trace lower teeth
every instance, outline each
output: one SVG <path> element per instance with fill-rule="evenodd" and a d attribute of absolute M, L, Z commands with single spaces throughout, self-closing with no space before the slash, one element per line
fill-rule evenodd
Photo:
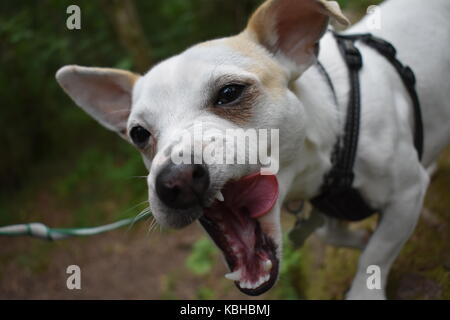
<path fill-rule="evenodd" d="M 249 281 L 241 281 L 242 272 L 240 269 L 233 272 L 229 273 L 225 275 L 225 278 L 230 280 L 233 281 L 239 281 L 239 286 L 243 289 L 255 289 L 257 288 L 266 282 L 270 279 L 270 274 L 266 274 L 265 276 L 261 276 L 258 281 L 254 283 L 250 283 Z M 269 272 L 272 268 L 272 262 L 270 259 L 266 259 L 262 264 L 263 269 L 265 272 Z"/>
<path fill-rule="evenodd" d="M 239 286 L 243 289 L 255 289 L 259 287 L 263 284 L 269 280 L 270 276 L 269 275 L 265 275 L 267 276 L 262 277 L 255 283 L 251 283 L 248 281 L 241 281 L 239 284 Z"/>
<path fill-rule="evenodd" d="M 241 271 L 240 270 L 236 270 L 238 271 L 235 271 L 231 273 L 226 274 L 225 277 L 226 278 L 233 281 L 237 281 L 240 280 L 241 275 Z"/>

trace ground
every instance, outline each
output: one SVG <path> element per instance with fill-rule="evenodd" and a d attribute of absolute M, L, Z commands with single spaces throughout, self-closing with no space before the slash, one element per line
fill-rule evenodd
<path fill-rule="evenodd" d="M 151 222 L 147 221 L 133 227 L 90 238 L 64 240 L 59 242 L 47 242 L 33 239 L 15 238 L 0 238 L 0 299 L 247 299 L 223 276 L 227 271 L 218 254 L 197 224 L 179 231 L 148 230 Z M 413 235 L 404 248 L 395 263 L 389 280 L 388 297 L 392 299 L 450 299 L 450 199 L 448 195 L 450 184 L 450 149 L 441 157 L 439 169 L 432 180 L 421 219 Z M 294 251 L 288 245 L 281 280 L 275 289 L 259 298 L 263 299 L 282 298 L 341 299 L 348 288 L 355 270 L 359 253 L 355 250 L 334 248 L 323 244 L 313 236 L 300 251 Z M 73 264 L 80 265 L 82 272 L 82 290 L 68 290 L 66 286 L 66 267 Z M 50 208 L 51 197 L 44 194 L 37 198 L 43 207 Z M 64 223 L 63 212 L 53 216 L 53 224 Z M 375 218 L 354 227 L 374 227 Z M 283 221 L 286 229 L 292 224 L 292 218 L 286 215 Z"/>
<path fill-rule="evenodd" d="M 450 199 L 447 194 L 450 187 L 450 148 L 440 158 L 439 167 L 433 178 L 427 194 L 424 208 L 416 230 L 401 252 L 399 258 L 395 261 L 390 275 L 387 294 L 389 299 L 450 299 Z M 350 285 L 353 274 L 355 273 L 359 252 L 355 250 L 325 246 L 316 239 L 312 237 L 303 249 L 302 274 L 306 282 L 304 286 L 305 296 L 311 299 L 341 299 Z M 372 228 L 376 223 L 376 217 L 358 224 L 354 227 Z"/>

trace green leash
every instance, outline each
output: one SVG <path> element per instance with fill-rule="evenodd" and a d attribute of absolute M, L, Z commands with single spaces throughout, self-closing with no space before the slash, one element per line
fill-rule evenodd
<path fill-rule="evenodd" d="M 135 223 L 151 216 L 151 212 L 145 212 L 133 218 L 129 218 L 118 221 L 117 222 L 101 226 L 88 228 L 51 228 L 41 223 L 36 223 L 20 224 L 2 227 L 0 227 L 0 236 L 28 236 L 52 241 L 74 237 L 89 236 L 96 235 L 117 229 L 128 225 L 132 225 Z"/>

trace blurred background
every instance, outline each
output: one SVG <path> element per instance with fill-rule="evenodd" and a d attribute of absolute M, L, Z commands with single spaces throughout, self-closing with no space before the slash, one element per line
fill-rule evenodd
<path fill-rule="evenodd" d="M 54 76 L 59 67 L 68 64 L 122 68 L 144 73 L 154 64 L 201 41 L 235 34 L 244 28 L 249 14 L 262 2 L 258 0 L 127 0 L 76 1 L 81 10 L 81 30 L 67 30 L 66 25 L 66 8 L 74 2 L 66 0 L 16 1 L 0 1 L 0 139 L 0 225 L 38 221 L 53 227 L 85 227 L 108 223 L 122 218 L 135 216 L 147 207 L 145 179 L 138 178 L 147 174 L 138 153 L 114 134 L 106 131 L 74 105 L 57 85 Z M 151 227 L 151 220 L 124 229 L 91 238 L 73 239 L 51 243 L 27 238 L 0 238 L 0 299 L 106 299 L 203 299 L 246 299 L 224 276 L 226 270 L 218 252 L 196 224 L 178 232 Z M 449 224 L 450 150 L 443 156 L 429 192 L 422 218 L 417 229 L 393 267 L 388 294 L 393 299 L 450 299 L 450 229 Z M 280 283 L 261 299 L 340 299 L 350 284 L 359 253 L 353 250 L 328 247 L 312 237 L 301 250 L 294 251 L 287 241 Z M 340 4 L 354 23 L 363 15 L 367 7 L 381 1 L 341 0 Z M 66 287 L 66 267 L 73 264 L 80 265 L 82 273 L 82 290 L 69 291 Z M 283 221 L 287 231 L 294 221 L 287 214 Z M 370 220 L 356 227 L 373 228 L 376 221 Z"/>

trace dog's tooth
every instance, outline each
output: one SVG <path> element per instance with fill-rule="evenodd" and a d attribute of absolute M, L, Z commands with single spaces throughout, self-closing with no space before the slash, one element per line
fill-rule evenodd
<path fill-rule="evenodd" d="M 242 280 L 239 284 L 239 286 L 243 289 L 247 288 L 247 282 L 243 281 Z"/>
<path fill-rule="evenodd" d="M 266 282 L 270 279 L 270 275 L 269 274 L 264 277 L 264 282 Z"/>
<path fill-rule="evenodd" d="M 240 280 L 241 274 L 241 270 L 237 270 L 231 273 L 226 274 L 225 277 L 225 278 L 233 281 L 237 281 Z"/>
<path fill-rule="evenodd" d="M 272 269 L 272 261 L 269 259 L 265 260 L 263 263 L 263 267 L 264 271 L 268 272 L 269 271 Z"/>
<path fill-rule="evenodd" d="M 224 197 L 221 191 L 218 191 L 215 197 L 215 198 L 221 202 L 224 202 Z"/>
<path fill-rule="evenodd" d="M 257 281 L 257 287 L 258 287 L 264 283 L 264 278 L 262 277 L 258 279 L 260 280 Z"/>

